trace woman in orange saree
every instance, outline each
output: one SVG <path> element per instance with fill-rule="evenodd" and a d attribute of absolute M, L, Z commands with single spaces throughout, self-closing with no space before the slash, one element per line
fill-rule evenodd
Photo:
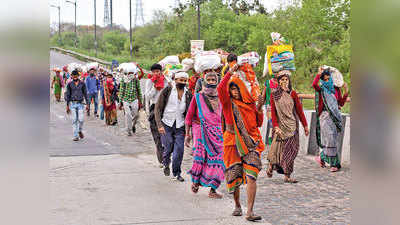
<path fill-rule="evenodd" d="M 239 199 L 240 193 L 239 186 L 247 183 L 248 209 L 246 219 L 252 221 L 261 220 L 261 217 L 253 214 L 253 208 L 256 192 L 256 181 L 259 173 L 262 167 L 261 162 L 261 153 L 265 147 L 258 127 L 262 127 L 263 117 L 263 113 L 260 107 L 256 107 L 256 102 L 247 89 L 243 81 L 237 75 L 233 75 L 239 67 L 235 64 L 224 77 L 218 87 L 218 94 L 223 107 L 223 112 L 225 120 L 225 125 L 226 129 L 223 136 L 224 142 L 224 163 L 226 168 L 225 175 L 228 191 L 234 194 L 235 205 L 235 209 L 232 216 L 241 216 L 242 212 Z"/>

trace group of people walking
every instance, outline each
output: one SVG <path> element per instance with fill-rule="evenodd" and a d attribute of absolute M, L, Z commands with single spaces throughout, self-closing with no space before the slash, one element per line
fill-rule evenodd
<path fill-rule="evenodd" d="M 267 139 L 268 151 L 267 158 L 269 163 L 266 170 L 267 176 L 272 177 L 274 171 L 284 175 L 284 182 L 291 183 L 298 182 L 292 176 L 295 159 L 299 150 L 299 132 L 301 123 L 305 135 L 309 136 L 309 129 L 298 94 L 292 87 L 290 71 L 284 70 L 274 73 L 273 78 L 266 82 L 262 91 L 261 90 L 251 64 L 238 65 L 236 54 L 230 54 L 227 59 L 227 67 L 214 70 L 206 70 L 201 74 L 197 74 L 189 80 L 188 72 L 180 71 L 173 74 L 172 79 L 163 75 L 161 64 L 152 65 L 145 87 L 146 110 L 151 131 L 156 148 L 156 155 L 165 176 L 170 176 L 172 166 L 172 177 L 178 181 L 183 182 L 181 167 L 185 146 L 190 148 L 193 161 L 191 169 L 187 172 L 191 178 L 191 191 L 197 194 L 200 187 L 210 188 L 208 197 L 218 199 L 223 197 L 217 190 L 225 179 L 228 192 L 233 194 L 235 205 L 232 215 L 239 216 L 243 215 L 240 201 L 240 186 L 247 183 L 247 206 L 246 219 L 250 221 L 262 220 L 253 210 L 257 189 L 256 181 L 262 168 L 261 155 L 266 148 L 260 130 L 264 119 L 273 127 L 271 140 Z M 82 137 L 83 113 L 85 101 L 88 117 L 91 101 L 95 104 L 94 113 L 97 117 L 97 92 L 101 92 L 102 104 L 106 114 L 105 118 L 108 125 L 115 125 L 117 121 L 116 102 L 119 102 L 119 108 L 124 110 L 128 137 L 137 131 L 135 127 L 139 111 L 142 107 L 142 93 L 139 80 L 144 76 L 143 70 L 131 69 L 123 70 L 124 76 L 119 83 L 111 73 L 95 76 L 96 70 L 91 68 L 85 82 L 79 79 L 79 72 L 75 69 L 71 74 L 72 79 L 66 86 L 65 98 L 67 105 L 67 113 L 73 113 L 74 141 Z M 337 148 L 337 137 L 342 128 L 340 109 L 346 101 L 348 94 L 347 85 L 343 96 L 339 87 L 334 87 L 329 71 L 320 68 L 312 85 L 316 92 L 317 122 L 317 139 L 322 151 L 317 159 L 320 166 L 324 167 L 329 164 L 333 173 L 341 168 Z M 56 83 L 63 78 L 58 73 L 52 83 Z M 267 106 L 267 118 L 264 117 L 263 106 Z"/>

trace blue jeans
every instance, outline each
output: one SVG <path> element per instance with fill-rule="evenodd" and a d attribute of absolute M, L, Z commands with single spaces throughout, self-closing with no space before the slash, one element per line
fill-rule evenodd
<path fill-rule="evenodd" d="M 164 124 L 163 125 L 166 133 L 161 135 L 161 141 L 164 148 L 163 157 L 163 165 L 168 168 L 171 161 L 171 154 L 173 154 L 172 161 L 172 170 L 173 176 L 177 176 L 181 174 L 181 166 L 183 158 L 184 150 L 185 127 L 183 126 L 180 128 L 176 128 L 175 123 L 172 128 Z"/>
<path fill-rule="evenodd" d="M 72 115 L 73 133 L 74 137 L 79 137 L 79 132 L 83 131 L 82 130 L 84 119 L 84 106 L 82 103 L 72 102 L 71 103 L 70 108 Z"/>
<path fill-rule="evenodd" d="M 98 93 L 96 92 L 97 93 L 92 93 L 88 94 L 89 103 L 88 104 L 89 109 L 88 109 L 90 113 L 90 108 L 92 99 L 94 99 L 94 114 L 97 114 L 98 106 Z"/>
<path fill-rule="evenodd" d="M 100 119 L 103 120 L 104 120 L 104 108 L 103 104 L 100 104 Z"/>

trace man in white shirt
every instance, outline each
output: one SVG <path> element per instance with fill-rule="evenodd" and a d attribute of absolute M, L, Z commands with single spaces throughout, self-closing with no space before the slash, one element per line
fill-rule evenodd
<path fill-rule="evenodd" d="M 170 172 L 169 165 L 171 161 L 171 154 L 173 154 L 172 167 L 173 177 L 182 183 L 184 180 L 181 176 L 181 166 L 184 150 L 185 128 L 185 118 L 187 110 L 191 101 L 192 95 L 190 91 L 186 87 L 188 79 L 188 74 L 185 72 L 177 72 L 174 77 L 175 85 L 164 88 L 161 92 L 157 101 L 154 112 L 158 130 L 161 135 L 161 141 L 164 148 L 163 158 L 164 172 L 164 176 L 169 176 Z"/>
<path fill-rule="evenodd" d="M 149 115 L 148 120 L 150 124 L 150 128 L 156 147 L 156 152 L 157 158 L 162 168 L 163 156 L 163 147 L 161 142 L 160 133 L 159 133 L 154 114 L 155 105 L 159 97 L 161 92 L 164 88 L 168 86 L 168 82 L 162 73 L 162 66 L 159 64 L 155 64 L 151 66 L 151 73 L 148 78 L 149 78 L 146 83 L 145 95 L 146 99 L 146 106 L 147 114 Z"/>

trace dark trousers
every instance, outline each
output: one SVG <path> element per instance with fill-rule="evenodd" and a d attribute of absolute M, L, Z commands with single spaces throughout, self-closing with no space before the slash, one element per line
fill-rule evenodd
<path fill-rule="evenodd" d="M 152 135 L 154 141 L 156 146 L 156 152 L 157 158 L 160 164 L 164 163 L 163 162 L 163 146 L 161 142 L 161 139 L 155 119 L 154 114 L 154 112 L 155 104 L 152 104 L 149 109 L 149 112 L 150 114 L 148 119 L 150 124 L 150 128 Z"/>
<path fill-rule="evenodd" d="M 164 124 L 163 125 L 165 130 L 165 134 L 161 135 L 161 140 L 164 146 L 163 163 L 165 167 L 169 167 L 171 160 L 171 154 L 173 154 L 172 159 L 172 172 L 175 177 L 181 174 L 181 164 L 183 159 L 184 147 L 185 129 L 185 125 L 177 129 L 175 122 L 172 128 Z"/>
<path fill-rule="evenodd" d="M 94 113 L 97 114 L 98 106 L 98 94 L 97 92 L 95 93 L 88 94 L 88 98 L 89 102 L 88 104 L 89 108 L 88 110 L 90 110 L 87 112 L 90 112 L 91 104 L 92 99 L 93 99 L 94 105 Z"/>

